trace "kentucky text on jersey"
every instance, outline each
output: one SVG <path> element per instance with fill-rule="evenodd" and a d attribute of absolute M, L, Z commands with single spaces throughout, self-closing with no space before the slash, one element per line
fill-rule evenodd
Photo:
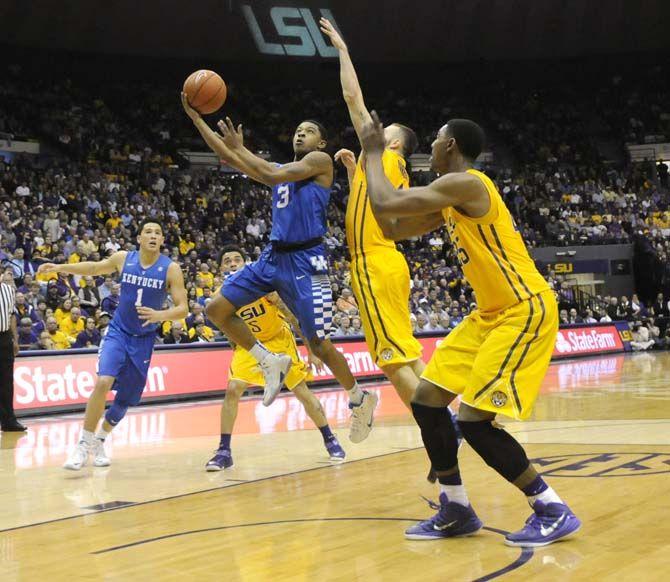
<path fill-rule="evenodd" d="M 138 318 L 137 306 L 142 306 L 157 310 L 161 310 L 167 296 L 167 272 L 172 261 L 162 253 L 153 264 L 145 268 L 141 265 L 138 251 L 132 251 L 127 254 L 121 275 L 121 292 L 119 305 L 114 314 L 112 324 L 126 333 L 137 336 L 141 336 L 155 333 L 158 324 L 143 325 L 143 321 Z"/>
<path fill-rule="evenodd" d="M 164 280 L 140 276 L 127 273 L 124 272 L 122 278 L 122 283 L 129 283 L 136 286 L 147 287 L 155 289 L 162 289 L 165 282 Z"/>

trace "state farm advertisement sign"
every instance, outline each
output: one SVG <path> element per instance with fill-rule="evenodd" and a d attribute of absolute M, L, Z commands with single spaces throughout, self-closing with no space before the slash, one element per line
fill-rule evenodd
<path fill-rule="evenodd" d="M 571 357 L 589 354 L 595 354 L 624 351 L 625 347 L 619 331 L 615 325 L 607 325 L 605 326 L 589 326 L 559 329 L 556 341 L 553 357 L 558 358 Z"/>
<path fill-rule="evenodd" d="M 59 408 L 82 408 L 92 392 L 96 379 L 97 353 L 74 353 L 51 356 L 40 353 L 17 358 L 14 369 L 15 393 L 15 409 L 20 410 Z M 204 348 L 159 349 L 154 352 L 143 397 L 144 401 L 156 398 L 173 398 L 187 395 L 223 392 L 228 382 L 228 375 L 233 353 L 229 347 L 210 345 Z M 586 326 L 561 329 L 558 334 L 553 358 L 564 358 L 592 354 L 625 351 L 629 343 L 622 340 L 616 324 L 601 326 Z M 364 340 L 336 342 L 336 348 L 343 353 L 351 370 L 356 378 L 378 378 L 384 375 L 372 359 Z M 419 340 L 423 347 L 423 359 L 428 361 L 443 337 L 420 337 Z M 314 382 L 325 383 L 335 381 L 332 373 L 326 368 L 322 373 L 314 373 Z M 301 357 L 306 361 L 307 355 L 302 345 L 299 349 Z M 114 396 L 110 392 L 109 401 Z"/>
<path fill-rule="evenodd" d="M 15 409 L 22 410 L 61 407 L 70 407 L 85 403 L 92 392 L 96 379 L 97 353 L 74 353 L 66 355 L 46 356 L 42 354 L 16 358 L 14 370 L 15 392 Z M 152 358 L 146 386 L 143 396 L 144 400 L 194 394 L 221 392 L 226 388 L 233 352 L 229 347 L 210 347 L 201 349 L 196 348 L 156 350 Z M 336 348 L 343 353 L 356 378 L 379 377 L 383 375 L 380 369 L 375 365 L 364 341 L 336 342 Z M 425 359 L 430 357 L 441 338 L 422 338 Z M 314 373 L 314 381 L 326 382 L 335 380 L 333 374 L 326 368 L 322 373 Z M 307 358 L 306 350 L 301 346 L 298 351 L 305 362 Z M 109 393 L 108 400 L 113 399 L 113 393 Z"/>

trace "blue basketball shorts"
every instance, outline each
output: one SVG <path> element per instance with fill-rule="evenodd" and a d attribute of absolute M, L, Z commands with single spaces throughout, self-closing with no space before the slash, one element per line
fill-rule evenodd
<path fill-rule="evenodd" d="M 97 372 L 99 376 L 110 376 L 115 378 L 112 390 L 116 391 L 115 401 L 128 406 L 133 406 L 139 403 L 146 384 L 149 368 L 154 346 L 154 333 L 143 336 L 136 336 L 128 334 L 112 324 L 110 324 L 107 334 L 103 337 L 98 352 L 99 356 Z"/>
<path fill-rule="evenodd" d="M 266 247 L 257 261 L 246 266 L 226 279 L 221 289 L 221 294 L 237 308 L 247 305 L 272 292 L 276 291 L 288 308 L 298 319 L 303 335 L 309 340 L 316 338 L 323 340 L 329 336 L 333 312 L 333 303 L 325 249 L 323 244 L 304 250 L 286 252 L 274 250 L 272 244 Z"/>

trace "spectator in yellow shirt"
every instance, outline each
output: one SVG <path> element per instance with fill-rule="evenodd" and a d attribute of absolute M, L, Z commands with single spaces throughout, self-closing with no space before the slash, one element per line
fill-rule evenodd
<path fill-rule="evenodd" d="M 105 227 L 109 230 L 116 230 L 122 222 L 118 214 L 118 211 L 113 211 L 110 217 L 105 223 Z"/>
<path fill-rule="evenodd" d="M 203 316 L 197 316 L 194 320 L 194 325 L 188 332 L 192 342 L 210 342 L 214 341 L 214 333 L 213 329 L 205 324 Z"/>
<path fill-rule="evenodd" d="M 193 241 L 190 233 L 186 233 L 184 238 L 180 238 L 179 247 L 179 251 L 182 256 L 186 255 L 195 247 L 195 243 Z"/>
<path fill-rule="evenodd" d="M 62 321 L 70 316 L 71 311 L 73 307 L 71 298 L 67 298 L 62 301 L 60 306 L 55 311 L 54 316 L 56 320 L 59 327 Z"/>
<path fill-rule="evenodd" d="M 214 281 L 214 276 L 210 269 L 208 264 L 203 262 L 201 265 L 200 270 L 197 275 L 201 279 L 203 283 L 203 287 L 205 286 L 213 289 Z"/>
<path fill-rule="evenodd" d="M 59 328 L 67 337 L 68 341 L 72 344 L 76 342 L 77 336 L 85 327 L 85 322 L 83 317 L 81 317 L 81 310 L 77 307 L 72 307 L 68 317 L 64 317 L 59 324 Z"/>
<path fill-rule="evenodd" d="M 54 349 L 61 350 L 65 349 L 69 349 L 71 345 L 67 336 L 63 332 L 58 329 L 58 323 L 54 317 L 49 317 L 46 322 L 46 329 L 54 345 Z"/>

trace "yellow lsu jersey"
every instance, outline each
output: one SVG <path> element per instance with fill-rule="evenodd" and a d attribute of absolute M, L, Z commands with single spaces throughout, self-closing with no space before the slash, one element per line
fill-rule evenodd
<path fill-rule="evenodd" d="M 467 171 L 481 180 L 488 192 L 490 199 L 490 209 L 484 216 L 477 218 L 466 217 L 453 207 L 445 208 L 443 212 L 449 235 L 466 278 L 474 290 L 479 310 L 485 313 L 498 312 L 549 289 L 549 285 L 538 271 L 526 248 L 525 244 L 510 213 L 493 182 L 484 173 L 471 169 Z"/>
<path fill-rule="evenodd" d="M 395 249 L 395 242 L 385 237 L 373 214 L 367 194 L 367 180 L 362 156 L 360 155 L 352 181 L 346 212 L 345 222 L 347 243 L 352 257 L 363 253 L 386 248 Z M 396 189 L 405 189 L 409 187 L 409 178 L 406 170 L 404 158 L 396 152 L 386 149 L 383 154 L 382 161 L 385 175 Z"/>
<path fill-rule="evenodd" d="M 277 305 L 269 301 L 267 297 L 263 297 L 252 303 L 242 307 L 237 311 L 237 315 L 246 322 L 255 337 L 260 341 L 265 342 L 279 335 L 288 325 Z"/>

